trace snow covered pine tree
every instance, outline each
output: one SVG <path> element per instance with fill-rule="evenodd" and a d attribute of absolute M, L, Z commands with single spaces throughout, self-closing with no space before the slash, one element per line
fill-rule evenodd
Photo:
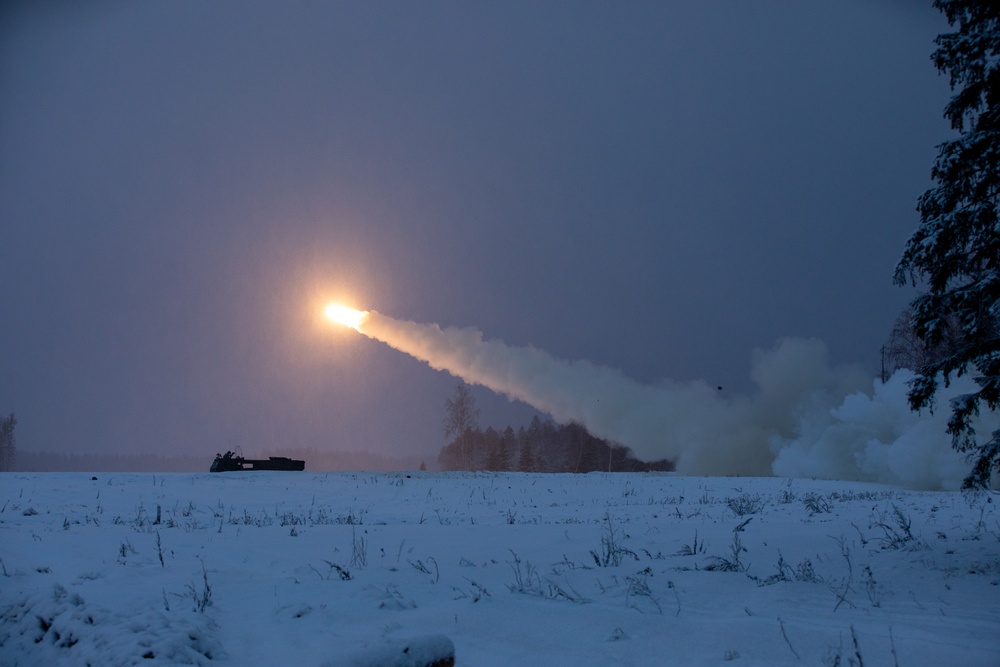
<path fill-rule="evenodd" d="M 995 411 L 1000 405 L 1000 226 L 997 219 L 1000 206 L 1000 4 L 994 0 L 935 0 L 934 5 L 958 31 L 938 35 L 932 59 L 938 70 L 949 75 L 953 96 L 943 113 L 960 136 L 941 145 L 931 174 L 937 185 L 923 194 L 916 207 L 921 216 L 920 225 L 908 241 L 893 280 L 900 285 L 925 281 L 929 290 L 912 300 L 914 330 L 928 347 L 940 343 L 950 317 L 960 323 L 959 343 L 955 352 L 920 368 L 909 393 L 911 409 L 931 408 L 940 382 L 947 386 L 951 376 L 971 375 L 979 390 L 952 399 L 948 430 L 956 450 L 968 453 L 972 468 L 963 485 L 967 489 L 988 487 L 993 471 L 1000 473 L 1000 430 L 978 443 L 972 421 L 982 407 Z"/>

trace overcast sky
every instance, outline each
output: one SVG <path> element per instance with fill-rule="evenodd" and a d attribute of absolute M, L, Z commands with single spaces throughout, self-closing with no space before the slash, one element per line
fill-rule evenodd
<path fill-rule="evenodd" d="M 917 223 L 915 200 L 927 187 L 936 145 L 952 135 L 941 114 L 950 90 L 929 61 L 935 35 L 949 28 L 928 1 L 770 2 L 240 2 L 5 3 L 0 12 L 0 413 L 16 412 L 19 448 L 39 451 L 203 453 L 293 446 L 430 456 L 441 448 L 444 404 L 458 381 L 362 335 L 324 323 L 321 308 L 330 299 L 420 322 L 479 327 L 486 336 L 620 369 L 640 382 L 704 379 L 733 393 L 748 391 L 752 352 L 789 335 L 824 339 L 835 363 L 859 363 L 877 374 L 880 345 L 912 293 L 890 281 L 904 242 Z M 526 424 L 535 411 L 476 388 L 484 425 Z"/>

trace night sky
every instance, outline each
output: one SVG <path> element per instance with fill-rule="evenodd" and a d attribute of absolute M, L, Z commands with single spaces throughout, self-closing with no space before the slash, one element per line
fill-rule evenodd
<path fill-rule="evenodd" d="M 444 404 L 459 380 L 321 317 L 331 299 L 405 319 L 481 329 L 487 337 L 620 369 L 640 382 L 705 380 L 734 395 L 749 390 L 752 353 L 788 336 L 821 338 L 835 364 L 859 364 L 877 375 L 880 347 L 913 291 L 892 285 L 893 268 L 917 220 L 915 200 L 928 186 L 937 144 L 953 135 L 941 115 L 950 91 L 929 60 L 935 36 L 949 27 L 929 3 L 894 0 L 829 3 L 776 0 L 772 2 L 209 2 L 5 3 L 0 11 L 0 414 L 17 413 L 18 448 L 35 451 L 188 454 L 289 447 L 431 456 L 441 447 Z M 475 388 L 483 426 L 526 425 L 535 410 Z"/>

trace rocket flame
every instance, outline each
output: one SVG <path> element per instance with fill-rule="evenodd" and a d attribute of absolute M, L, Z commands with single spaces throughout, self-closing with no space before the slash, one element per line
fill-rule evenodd
<path fill-rule="evenodd" d="M 326 317 L 332 321 L 359 331 L 361 325 L 368 316 L 368 311 L 362 311 L 336 304 L 329 304 L 325 311 Z"/>

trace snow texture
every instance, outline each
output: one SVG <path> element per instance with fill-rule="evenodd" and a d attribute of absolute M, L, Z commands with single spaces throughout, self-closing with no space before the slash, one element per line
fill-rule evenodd
<path fill-rule="evenodd" d="M 703 478 L 664 474 L 594 474 L 590 475 L 242 472 L 218 474 L 140 474 L 12 473 L 0 475 L 0 665 L 375 665 L 397 667 L 431 664 L 488 665 L 824 665 L 996 665 L 1000 649 L 1000 524 L 995 493 L 972 499 L 956 492 L 913 491 L 868 483 L 769 478 Z"/>

